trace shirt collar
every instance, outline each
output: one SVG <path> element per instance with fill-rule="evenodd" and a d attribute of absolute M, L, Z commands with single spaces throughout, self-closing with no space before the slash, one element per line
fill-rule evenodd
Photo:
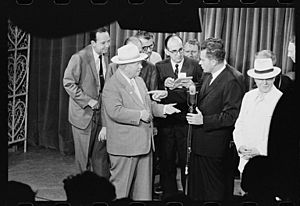
<path fill-rule="evenodd" d="M 94 48 L 92 46 L 93 56 L 96 63 L 99 58 L 99 54 L 95 52 Z"/>
<path fill-rule="evenodd" d="M 263 99 L 268 99 L 272 97 L 274 92 L 275 92 L 276 88 L 273 84 L 272 87 L 269 92 L 265 93 L 260 92 L 258 88 L 257 89 L 257 94 L 256 99 L 260 98 Z"/>
<path fill-rule="evenodd" d="M 175 65 L 178 64 L 178 71 L 179 69 L 178 74 L 180 72 L 184 61 L 184 57 L 183 60 L 181 62 L 177 63 L 175 63 L 171 58 L 170 61 L 171 59 L 171 64 L 174 71 L 175 71 L 176 68 Z"/>
<path fill-rule="evenodd" d="M 131 81 L 129 80 L 132 80 L 128 78 L 122 70 L 119 70 L 122 76 L 127 80 L 130 85 L 131 83 Z M 134 79 L 134 78 L 133 77 L 133 79 Z"/>
<path fill-rule="evenodd" d="M 215 79 L 216 79 L 219 74 L 226 68 L 226 64 L 224 64 L 224 66 L 220 69 L 217 71 L 213 73 L 212 74 L 212 78 L 211 82 Z"/>

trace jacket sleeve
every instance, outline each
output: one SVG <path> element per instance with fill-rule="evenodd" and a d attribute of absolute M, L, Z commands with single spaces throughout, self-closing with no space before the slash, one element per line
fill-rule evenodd
<path fill-rule="evenodd" d="M 79 55 L 75 54 L 71 58 L 65 71 L 63 79 L 63 85 L 65 89 L 68 94 L 81 108 L 85 108 L 88 104 L 88 103 L 92 98 L 89 96 L 82 90 L 80 81 L 82 72 L 82 61 Z"/>
<path fill-rule="evenodd" d="M 236 147 L 238 150 L 240 146 L 242 146 L 244 141 L 243 140 L 245 136 L 244 133 L 245 115 L 244 116 L 245 110 L 245 109 L 247 106 L 247 95 L 245 95 L 242 102 L 241 109 L 239 115 L 235 124 L 235 128 L 233 132 L 233 139 L 236 145 Z"/>

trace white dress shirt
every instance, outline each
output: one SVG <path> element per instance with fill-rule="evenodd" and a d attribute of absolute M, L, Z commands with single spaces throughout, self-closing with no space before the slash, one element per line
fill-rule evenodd
<path fill-rule="evenodd" d="M 212 78 L 209 84 L 210 86 L 212 83 L 217 77 L 226 67 L 225 63 L 224 66 L 220 69 L 217 71 L 213 73 L 210 74 L 212 74 Z"/>
<path fill-rule="evenodd" d="M 273 85 L 271 89 L 268 93 L 262 94 L 258 88 L 252 90 L 246 93 L 243 98 L 240 112 L 237 120 L 235 124 L 235 128 L 233 132 L 233 138 L 238 150 L 243 145 L 251 147 L 255 147 L 259 151 L 261 155 L 267 155 L 267 146 L 269 130 L 270 125 L 273 112 L 277 103 L 283 93 L 280 91 Z M 239 168 L 238 166 L 240 172 L 243 172 L 244 166 L 249 161 L 241 157 L 240 159 Z"/>
<path fill-rule="evenodd" d="M 99 56 L 101 56 L 95 52 L 93 48 L 92 47 L 93 53 L 93 54 L 95 62 L 97 73 L 99 78 L 100 66 L 100 60 Z M 104 58 L 104 54 L 102 54 L 102 59 L 101 57 L 102 61 L 103 75 L 104 79 L 105 78 L 106 70 L 107 70 L 106 68 L 106 64 Z M 99 81 L 100 83 L 100 78 Z"/>

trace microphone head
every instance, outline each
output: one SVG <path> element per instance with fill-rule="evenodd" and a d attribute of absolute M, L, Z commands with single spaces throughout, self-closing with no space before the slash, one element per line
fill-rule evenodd
<path fill-rule="evenodd" d="M 191 84 L 189 87 L 189 94 L 191 95 L 195 95 L 196 93 L 196 88 L 194 84 Z"/>

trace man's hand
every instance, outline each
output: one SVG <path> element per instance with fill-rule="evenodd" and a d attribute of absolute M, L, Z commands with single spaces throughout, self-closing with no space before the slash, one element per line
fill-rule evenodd
<path fill-rule="evenodd" d="M 191 80 L 185 80 L 187 81 L 183 81 L 182 84 L 183 87 L 188 88 L 193 84 L 193 81 Z"/>
<path fill-rule="evenodd" d="M 99 109 L 99 104 L 97 100 L 91 99 L 88 103 L 88 104 L 93 110 L 98 109 Z"/>
<path fill-rule="evenodd" d="M 167 97 L 168 95 L 168 91 L 164 90 L 152 90 L 154 91 L 149 91 L 148 94 L 152 94 L 153 101 L 154 100 L 160 102 L 161 100 L 162 99 Z"/>
<path fill-rule="evenodd" d="M 178 113 L 181 112 L 181 111 L 173 106 L 176 105 L 176 103 L 172 103 L 174 104 L 166 104 L 164 108 L 164 112 L 165 114 L 169 114 L 169 115 L 174 113 Z"/>
<path fill-rule="evenodd" d="M 240 153 L 242 158 L 248 160 L 253 157 L 259 155 L 260 155 L 260 153 L 257 148 L 253 147 L 249 147 L 245 145 L 243 145 L 239 147 L 238 152 L 239 153 Z"/>
<path fill-rule="evenodd" d="M 98 137 L 98 141 L 106 141 L 106 127 L 102 127 L 100 132 L 99 133 Z"/>
<path fill-rule="evenodd" d="M 165 78 L 164 85 L 164 86 L 170 89 L 174 87 L 174 79 L 170 77 L 169 76 L 166 80 Z"/>
<path fill-rule="evenodd" d="M 151 121 L 152 121 L 152 115 L 148 112 L 150 111 L 144 110 L 141 111 L 141 115 L 140 119 L 145 122 L 148 123 Z"/>
<path fill-rule="evenodd" d="M 203 116 L 201 112 L 198 108 L 197 106 L 196 108 L 197 114 L 191 113 L 187 113 L 187 114 L 186 118 L 189 124 L 196 125 L 202 125 L 203 123 Z"/>
<path fill-rule="evenodd" d="M 154 136 L 158 134 L 158 130 L 157 127 L 153 127 L 153 134 Z"/>

